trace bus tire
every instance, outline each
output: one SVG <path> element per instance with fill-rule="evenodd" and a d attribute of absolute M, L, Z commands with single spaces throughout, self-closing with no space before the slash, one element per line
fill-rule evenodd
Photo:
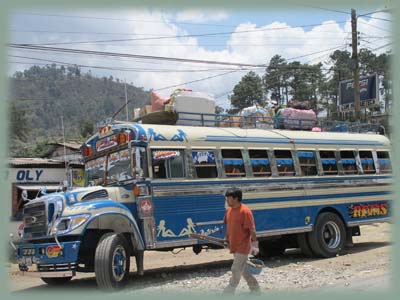
<path fill-rule="evenodd" d="M 63 285 L 69 282 L 72 278 L 73 277 L 52 277 L 54 278 L 46 277 L 41 277 L 41 280 L 45 282 L 47 284 L 52 286 L 56 286 Z"/>
<path fill-rule="evenodd" d="M 114 290 L 123 288 L 127 283 L 129 278 L 130 262 L 130 256 L 128 243 L 123 235 L 117 234 L 112 234 L 100 240 L 97 246 L 95 254 L 95 264 L 94 268 L 96 277 L 96 282 L 100 289 L 107 290 Z"/>
<path fill-rule="evenodd" d="M 307 233 L 299 233 L 301 234 L 297 234 L 297 242 L 299 247 L 304 255 L 304 256 L 308 257 L 312 257 L 315 255 L 312 250 L 308 241 L 307 237 Z"/>
<path fill-rule="evenodd" d="M 326 212 L 322 213 L 318 216 L 314 225 L 314 230 L 307 234 L 309 243 L 312 251 L 318 256 L 325 258 L 333 257 L 340 253 L 344 248 L 346 238 L 346 234 L 345 227 L 341 219 L 336 213 Z"/>

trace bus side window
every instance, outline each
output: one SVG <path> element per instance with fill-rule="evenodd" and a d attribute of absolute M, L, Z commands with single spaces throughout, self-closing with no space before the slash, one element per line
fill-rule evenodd
<path fill-rule="evenodd" d="M 336 162 L 335 152 L 333 151 L 320 151 L 319 154 L 320 154 L 321 162 L 323 170 L 323 174 L 326 175 L 337 175 L 338 173 L 337 160 Z"/>
<path fill-rule="evenodd" d="M 240 149 L 222 149 L 221 151 L 223 160 L 223 164 L 225 171 L 226 176 L 229 177 L 242 177 L 246 176 L 246 175 L 243 158 Z"/>
<path fill-rule="evenodd" d="M 315 152 L 313 151 L 298 151 L 297 154 L 298 156 L 301 169 L 304 176 L 314 176 L 318 174 L 316 163 Z"/>
<path fill-rule="evenodd" d="M 359 151 L 359 154 L 361 162 L 362 167 L 364 174 L 375 174 L 376 172 L 376 171 L 372 154 L 372 151 Z"/>
<path fill-rule="evenodd" d="M 354 151 L 340 151 L 340 155 L 343 167 L 343 170 L 345 174 L 358 174 L 358 172 L 355 158 Z"/>
<path fill-rule="evenodd" d="M 292 155 L 290 150 L 274 150 L 274 153 L 279 176 L 294 176 L 295 174 L 294 165 Z"/>
<path fill-rule="evenodd" d="M 218 175 L 215 157 L 215 152 L 212 150 L 193 150 L 192 153 L 193 165 L 194 165 L 197 176 L 197 178 L 214 178 L 218 177 Z"/>
<path fill-rule="evenodd" d="M 249 155 L 252 169 L 254 177 L 260 177 L 271 176 L 271 172 L 270 161 L 268 156 L 268 152 L 265 150 L 249 150 Z"/>
<path fill-rule="evenodd" d="M 152 150 L 152 160 L 153 178 L 181 178 L 185 177 L 184 170 L 185 170 L 184 165 L 184 150 L 166 150 Z"/>
<path fill-rule="evenodd" d="M 377 156 L 379 167 L 380 173 L 391 173 L 392 171 L 392 170 L 389 153 L 386 151 L 377 151 Z"/>

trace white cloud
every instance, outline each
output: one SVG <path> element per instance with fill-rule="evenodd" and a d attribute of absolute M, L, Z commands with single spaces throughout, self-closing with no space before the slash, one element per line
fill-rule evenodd
<path fill-rule="evenodd" d="M 298 57 L 301 62 L 317 63 L 326 61 L 332 50 L 321 52 L 335 47 L 351 51 L 350 20 L 345 24 L 344 28 L 335 22 L 328 20 L 321 25 L 310 28 L 296 28 L 280 22 L 275 22 L 259 26 L 250 22 L 240 24 L 232 30 L 236 32 L 230 35 L 224 47 L 213 50 L 194 37 L 175 37 L 189 33 L 179 25 L 169 22 L 171 15 L 163 12 L 142 10 L 104 13 L 82 12 L 82 15 L 112 18 L 131 21 L 84 19 L 41 18 L 25 17 L 13 20 L 12 27 L 23 29 L 48 29 L 59 31 L 98 33 L 118 33 L 119 35 L 92 34 L 80 35 L 50 34 L 27 34 L 17 33 L 12 37 L 15 42 L 33 43 L 117 39 L 137 39 L 129 42 L 111 42 L 94 44 L 60 45 L 60 47 L 85 49 L 123 53 L 193 59 L 258 64 L 267 64 L 273 55 L 278 54 L 287 59 Z M 161 61 L 157 60 L 129 59 L 89 56 L 19 51 L 13 50 L 12 54 L 45 58 L 79 64 L 120 68 L 171 70 L 171 72 L 128 72 L 92 69 L 92 73 L 101 76 L 112 76 L 148 89 L 157 89 L 220 74 L 236 67 L 228 66 Z M 390 32 L 389 22 L 367 18 L 359 18 L 359 30 L 363 33 L 360 47 L 377 48 L 390 42 Z M 217 95 L 229 92 L 247 71 L 247 70 L 194 83 L 178 86 Z M 226 107 L 228 106 L 227 97 L 218 99 L 217 103 Z M 159 92 L 164 96 L 168 96 L 175 88 L 170 88 Z M 184 70 L 200 70 L 212 69 L 215 71 L 197 72 L 178 72 Z M 222 43 L 221 39 L 213 38 L 205 43 Z M 11 65 L 11 71 L 21 69 L 21 65 Z M 374 14 L 373 17 L 387 18 L 387 14 Z M 255 71 L 262 76 L 265 69 L 261 68 Z M 173 37 L 162 39 L 148 39 L 155 37 Z M 383 48 L 377 51 L 384 52 L 391 48 Z M 306 54 L 320 52 L 313 55 Z M 62 12 L 66 15 L 72 13 Z M 149 38 L 144 40 L 138 38 Z"/>
<path fill-rule="evenodd" d="M 211 21 L 220 21 L 228 19 L 229 15 L 227 12 L 223 11 L 215 11 L 195 10 L 185 10 L 176 14 L 176 20 L 179 22 L 186 22 L 188 21 L 196 23 Z"/>

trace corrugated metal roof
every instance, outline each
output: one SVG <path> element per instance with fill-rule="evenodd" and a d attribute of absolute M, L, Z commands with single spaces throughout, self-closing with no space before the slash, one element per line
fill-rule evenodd
<path fill-rule="evenodd" d="M 8 163 L 12 166 L 41 166 L 60 167 L 64 169 L 65 165 L 64 161 L 56 160 L 52 159 L 36 158 L 11 158 Z M 80 164 L 76 162 L 73 162 L 69 164 L 78 165 Z"/>

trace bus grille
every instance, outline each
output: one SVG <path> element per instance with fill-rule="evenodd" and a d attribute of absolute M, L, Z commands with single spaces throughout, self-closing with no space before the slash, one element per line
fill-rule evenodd
<path fill-rule="evenodd" d="M 47 235 L 47 226 L 48 226 L 46 210 L 46 206 L 45 202 L 41 202 L 26 206 L 23 211 L 24 237 L 29 238 L 41 237 Z"/>
<path fill-rule="evenodd" d="M 81 201 L 86 201 L 96 199 L 108 199 L 109 197 L 107 190 L 103 190 L 105 189 L 96 191 L 93 192 L 88 194 L 83 197 L 82 197 Z"/>
<path fill-rule="evenodd" d="M 76 271 L 77 269 L 77 264 L 75 263 L 64 263 L 60 264 L 41 264 L 37 266 L 39 272 L 43 272 L 62 271 Z"/>

